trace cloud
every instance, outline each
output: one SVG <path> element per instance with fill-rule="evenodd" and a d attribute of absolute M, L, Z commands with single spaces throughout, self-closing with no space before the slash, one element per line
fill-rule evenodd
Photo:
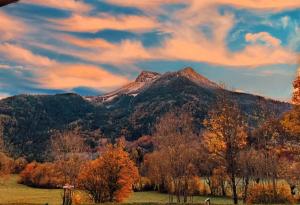
<path fill-rule="evenodd" d="M 4 59 L 9 60 L 14 63 L 23 65 L 27 65 L 27 69 L 34 75 L 32 81 L 39 84 L 43 88 L 70 90 L 74 88 L 83 86 L 103 90 L 114 88 L 121 86 L 128 82 L 128 78 L 115 74 L 109 72 L 103 68 L 96 66 L 85 64 L 74 64 L 62 63 L 34 53 L 27 49 L 17 45 L 6 43 L 2 43 L 4 44 L 0 44 L 0 54 L 4 56 Z M 14 68 L 4 64 L 0 65 L 0 69 L 12 69 Z"/>
<path fill-rule="evenodd" d="M 120 0 L 105 0 L 109 3 L 129 7 L 137 7 L 141 9 L 149 10 L 160 7 L 167 4 L 176 4 L 180 3 L 197 8 L 201 8 L 213 5 L 230 5 L 235 7 L 244 8 L 264 10 L 281 10 L 299 8 L 300 6 L 300 2 L 295 0 L 287 0 L 283 1 L 277 0 L 244 0 L 240 1 L 234 0 L 154 0 L 150 1 L 132 0 L 126 0 L 128 1 Z"/>
<path fill-rule="evenodd" d="M 87 12 L 91 10 L 91 6 L 87 4 L 82 1 L 74 0 L 23 0 L 22 3 L 33 4 L 42 6 L 47 7 L 55 8 L 57 9 L 68 10 L 81 13 L 82 12 Z"/>
<path fill-rule="evenodd" d="M 247 33 L 245 36 L 245 40 L 248 42 L 256 43 L 263 42 L 270 46 L 278 47 L 281 43 L 282 42 L 278 39 L 270 35 L 269 33 L 265 32 L 260 32 L 258 33 Z"/>
<path fill-rule="evenodd" d="M 72 37 L 68 37 L 66 38 L 62 38 L 63 42 L 67 42 L 85 49 L 77 49 L 69 48 L 66 46 L 61 47 L 61 46 L 32 42 L 31 45 L 40 48 L 45 49 L 49 51 L 61 54 L 72 56 L 82 60 L 87 61 L 94 63 L 98 63 L 116 65 L 125 65 L 123 64 L 132 65 L 137 61 L 150 60 L 155 58 L 151 52 L 144 48 L 140 41 L 128 40 L 123 41 L 119 43 L 113 44 L 106 41 L 98 39 L 94 40 L 86 39 L 88 40 L 79 39 Z M 88 47 L 86 47 L 92 43 L 90 42 L 100 42 L 99 44 L 95 44 Z"/>
<path fill-rule="evenodd" d="M 28 29 L 24 24 L 23 22 L 16 18 L 9 15 L 2 11 L 0 11 L 0 42 L 3 41 L 5 41 L 15 39 L 22 36 Z"/>
<path fill-rule="evenodd" d="M 107 49 L 115 47 L 115 45 L 103 39 L 98 38 L 94 39 L 83 39 L 77 38 L 73 36 L 69 35 L 62 35 L 57 37 L 60 39 L 63 39 L 63 41 L 75 46 L 83 48 L 87 48 L 91 49 L 92 48 L 96 48 Z"/>
<path fill-rule="evenodd" d="M 48 67 L 54 65 L 56 62 L 46 57 L 32 53 L 31 51 L 22 47 L 18 45 L 7 43 L 4 43 L 0 44 L 0 54 L 6 58 L 6 59 L 11 61 L 16 62 L 22 65 L 24 64 L 36 66 L 41 67 Z"/>
<path fill-rule="evenodd" d="M 281 64 L 295 64 L 297 57 L 296 53 L 280 45 L 280 40 L 272 36 L 268 32 L 263 32 L 255 34 L 250 34 L 246 35 L 246 40 L 253 42 L 251 45 L 247 45 L 244 49 L 234 52 L 230 51 L 227 46 L 226 39 L 230 31 L 235 24 L 235 18 L 231 13 L 220 14 L 216 8 L 212 7 L 208 7 L 199 12 L 193 11 L 189 8 L 183 11 L 178 12 L 174 18 L 179 22 L 163 28 L 168 32 L 171 33 L 171 37 L 165 40 L 162 47 L 157 49 L 153 52 L 157 57 L 165 59 L 172 59 L 190 61 L 203 62 L 225 66 L 243 67 L 244 68 L 248 67 L 250 68 L 264 65 Z M 210 37 L 196 29 L 194 29 L 202 25 L 210 25 L 211 31 Z M 258 41 L 265 41 L 265 45 L 259 44 Z"/>
<path fill-rule="evenodd" d="M 158 27 L 158 25 L 156 21 L 149 17 L 143 16 L 122 16 L 118 17 L 106 15 L 96 16 L 92 16 L 80 15 L 76 14 L 69 18 L 63 19 L 49 19 L 49 21 L 55 24 L 54 27 L 58 30 L 64 31 L 81 32 L 97 32 L 101 30 L 109 29 L 120 30 L 126 30 L 139 32 L 144 31 L 151 30 Z"/>
<path fill-rule="evenodd" d="M 283 29 L 284 28 L 287 28 L 289 24 L 290 18 L 287 16 L 285 16 L 280 19 L 282 24 Z"/>
<path fill-rule="evenodd" d="M 106 2 L 113 4 L 114 4 L 127 7 L 136 7 L 142 9 L 151 9 L 159 7 L 162 5 L 172 4 L 177 3 L 184 3 L 184 1 L 180 0 L 153 0 L 149 1 L 133 0 L 125 0 L 127 1 L 121 0 L 106 0 Z"/>
<path fill-rule="evenodd" d="M 107 90 L 118 87 L 125 84 L 129 82 L 127 78 L 116 74 L 111 73 L 100 67 L 90 65 L 80 64 L 60 64 L 56 66 L 46 70 L 40 70 L 38 73 L 38 82 L 42 87 L 55 89 L 59 89 L 70 90 L 77 87 L 88 87 L 97 89 L 102 90 Z"/>
<path fill-rule="evenodd" d="M 4 70 L 12 70 L 10 69 L 18 70 L 22 70 L 23 68 L 23 66 L 13 66 L 5 64 L 0 64 L 0 71 L 1 69 Z"/>

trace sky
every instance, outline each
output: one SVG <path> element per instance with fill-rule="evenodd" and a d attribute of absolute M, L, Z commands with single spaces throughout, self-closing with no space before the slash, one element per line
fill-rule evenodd
<path fill-rule="evenodd" d="M 225 84 L 231 89 L 241 92 L 251 93 L 280 100 L 289 101 L 292 93 L 292 82 L 297 72 L 300 48 L 300 0 L 141 0 L 21 0 L 19 3 L 0 8 L 0 98 L 20 94 L 52 94 L 68 92 L 73 92 L 83 95 L 96 95 L 114 90 L 134 80 L 141 71 L 145 70 L 161 72 L 176 71 L 189 66 L 212 81 Z"/>

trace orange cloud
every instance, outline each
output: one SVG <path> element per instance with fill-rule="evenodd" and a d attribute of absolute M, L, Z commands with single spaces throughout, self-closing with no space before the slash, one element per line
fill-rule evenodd
<path fill-rule="evenodd" d="M 88 16 L 82 15 L 73 15 L 72 17 L 64 19 L 54 20 L 49 18 L 49 21 L 55 23 L 55 28 L 59 30 L 65 31 L 80 32 L 95 32 L 106 29 L 124 30 L 139 31 L 145 31 L 154 29 L 158 26 L 157 22 L 149 17 L 141 16 L 127 16 L 117 17 L 106 15 L 95 17 Z"/>
<path fill-rule="evenodd" d="M 151 9 L 159 7 L 162 5 L 177 3 L 185 3 L 185 1 L 179 0 L 152 0 L 148 1 L 134 0 L 125 0 L 127 1 L 121 0 L 105 0 L 109 3 L 118 5 L 122 6 L 131 7 L 135 7 L 145 9 Z"/>
<path fill-rule="evenodd" d="M 17 18 L 10 16 L 5 13 L 0 11 L 0 41 L 5 41 L 13 39 L 15 39 L 22 36 L 27 30 L 26 26 L 19 20 Z"/>
<path fill-rule="evenodd" d="M 69 64 L 58 62 L 43 56 L 32 53 L 31 51 L 19 46 L 6 43 L 2 43 L 4 44 L 0 44 L 0 54 L 6 59 L 18 64 L 23 65 L 27 65 L 27 69 L 31 71 L 34 75 L 36 79 L 30 79 L 38 83 L 43 87 L 47 88 L 60 89 L 66 89 L 70 90 L 73 88 L 82 86 L 91 87 L 97 89 L 105 90 L 118 87 L 127 83 L 128 79 L 125 77 L 115 74 L 111 73 L 100 67 L 95 66 L 91 65 L 81 64 Z M 0 65 L 0 69 L 8 69 L 8 66 L 4 65 Z"/>
<path fill-rule="evenodd" d="M 269 33 L 265 32 L 260 32 L 258 33 L 247 33 L 245 36 L 246 41 L 249 42 L 256 43 L 260 41 L 262 41 L 271 46 L 277 47 L 278 46 L 281 44 L 281 41 L 278 39 L 270 35 Z"/>
<path fill-rule="evenodd" d="M 67 38 L 69 43 L 79 46 L 79 44 L 84 48 L 88 49 L 82 50 L 76 50 L 65 47 L 58 46 L 46 44 L 41 43 L 31 42 L 31 45 L 54 52 L 60 54 L 69 55 L 77 58 L 83 60 L 95 63 L 105 63 L 115 65 L 132 64 L 136 61 L 155 59 L 149 51 L 143 47 L 142 43 L 138 41 L 134 41 L 126 40 L 120 43 L 116 44 L 112 44 L 106 41 L 102 40 L 100 41 L 107 47 L 96 46 L 98 45 L 92 45 L 88 48 L 86 46 L 94 40 L 80 40 L 71 36 L 71 41 Z"/>
<path fill-rule="evenodd" d="M 99 38 L 97 39 L 82 39 L 78 38 L 68 35 L 62 35 L 62 36 L 58 38 L 60 38 L 72 45 L 74 45 L 78 47 L 85 48 L 90 48 L 88 49 L 95 48 L 103 48 L 107 49 L 115 47 L 115 45 L 109 42 Z"/>
<path fill-rule="evenodd" d="M 101 90 L 107 90 L 118 87 L 125 84 L 129 82 L 128 79 L 122 76 L 111 73 L 102 68 L 90 65 L 62 64 L 60 64 L 46 70 L 40 70 L 38 73 L 38 81 L 42 86 L 46 88 L 61 89 L 66 89 L 68 90 L 73 88 L 82 86 L 89 87 Z"/>
<path fill-rule="evenodd" d="M 40 5 L 41 6 L 49 7 L 66 10 L 70 10 L 76 12 L 88 12 L 91 8 L 91 6 L 87 4 L 82 1 L 74 0 L 22 0 L 21 2 L 23 3 Z"/>
<path fill-rule="evenodd" d="M 4 44 L 0 44 L 0 54 L 5 58 L 12 61 L 19 63 L 22 65 L 24 64 L 36 66 L 45 67 L 51 66 L 55 64 L 56 62 L 48 58 L 43 56 L 37 55 L 26 49 L 20 46 L 14 44 L 6 43 L 2 43 Z"/>
<path fill-rule="evenodd" d="M 161 5 L 170 4 L 176 4 L 180 3 L 185 4 L 196 9 L 197 9 L 213 5 L 231 5 L 235 7 L 247 8 L 252 9 L 275 10 L 293 9 L 300 7 L 300 2 L 296 0 L 154 0 L 150 1 L 132 0 L 126 0 L 128 1 L 120 0 L 105 0 L 110 3 L 122 6 L 133 7 L 137 7 L 141 9 L 149 10 L 160 7 Z"/>
<path fill-rule="evenodd" d="M 243 50 L 235 52 L 230 51 L 227 46 L 226 39 L 235 22 L 234 16 L 228 13 L 221 15 L 215 7 L 211 6 L 207 6 L 210 1 L 202 0 L 204 1 L 194 1 L 195 4 L 206 6 L 199 10 L 195 6 L 189 7 L 175 14 L 175 18 L 179 23 L 162 27 L 165 31 L 172 34 L 170 38 L 165 40 L 163 46 L 152 51 L 158 58 L 165 59 L 187 60 L 229 66 L 255 67 L 263 65 L 282 64 L 294 64 L 297 57 L 295 53 L 287 48 L 280 46 L 280 41 L 266 32 L 252 35 L 248 34 L 245 38 L 253 43 L 252 45 L 247 45 Z M 210 25 L 212 34 L 208 37 L 197 29 L 201 25 Z M 263 45 L 257 44 L 258 40 L 266 41 L 267 45 Z"/>

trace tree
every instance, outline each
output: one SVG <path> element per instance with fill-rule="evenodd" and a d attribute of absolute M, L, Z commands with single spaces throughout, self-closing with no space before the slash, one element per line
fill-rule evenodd
<path fill-rule="evenodd" d="M 148 164 L 148 175 L 154 182 L 158 183 L 168 190 L 170 195 L 176 194 L 177 202 L 181 202 L 181 197 L 183 197 L 183 202 L 187 202 L 188 196 L 194 192 L 189 188 L 196 175 L 195 163 L 197 154 L 196 150 L 198 143 L 197 138 L 193 131 L 193 123 L 192 118 L 188 113 L 178 110 L 166 114 L 160 119 L 155 127 L 154 142 L 155 151 L 151 154 L 147 156 Z M 170 202 L 173 202 L 173 197 L 171 195 Z"/>
<path fill-rule="evenodd" d="M 300 107 L 298 106 L 294 106 L 293 109 L 285 113 L 280 122 L 283 127 L 287 133 L 297 141 L 299 140 L 300 136 Z"/>
<path fill-rule="evenodd" d="M 299 105 L 300 103 L 300 80 L 299 69 L 297 72 L 297 75 L 293 83 L 293 87 L 294 89 L 292 98 L 292 102 L 297 105 Z"/>
<path fill-rule="evenodd" d="M 251 147 L 240 152 L 239 157 L 238 165 L 239 169 L 240 170 L 239 175 L 242 180 L 243 198 L 243 203 L 247 202 L 249 187 L 251 180 L 255 180 L 259 179 L 262 175 L 261 173 L 265 167 L 262 164 L 263 155 L 258 151 Z"/>
<path fill-rule="evenodd" d="M 13 166 L 13 160 L 4 153 L 2 152 L 0 152 L 0 179 L 4 177 L 9 175 L 11 173 Z"/>
<path fill-rule="evenodd" d="M 247 143 L 247 125 L 243 116 L 236 102 L 229 100 L 229 96 L 223 95 L 218 98 L 215 106 L 210 110 L 208 114 L 208 118 L 204 122 L 205 127 L 208 131 L 204 136 L 204 142 L 208 148 L 209 152 L 217 157 L 226 169 L 230 179 L 230 183 L 232 190 L 234 204 L 238 203 L 237 185 L 238 165 L 238 161 L 239 153 L 246 147 Z"/>
<path fill-rule="evenodd" d="M 292 133 L 298 128 L 296 127 L 292 127 L 293 122 L 289 120 L 293 118 L 287 117 L 292 111 L 291 111 L 285 115 L 282 120 L 273 117 L 269 119 L 253 132 L 253 144 L 257 149 L 261 156 L 259 161 L 260 165 L 260 173 L 265 182 L 269 181 L 272 185 L 273 189 L 274 198 L 276 198 L 277 192 L 277 180 L 280 178 L 284 178 L 286 174 L 289 170 L 286 170 L 290 165 L 299 160 L 296 156 L 299 156 L 300 150 L 299 143 L 296 136 L 295 138 Z M 284 163 L 287 160 L 288 164 Z"/>
<path fill-rule="evenodd" d="M 58 133 L 52 137 L 51 142 L 51 153 L 59 170 L 63 174 L 64 180 L 64 184 L 68 183 L 77 186 L 77 179 L 79 172 L 81 166 L 84 160 L 88 158 L 86 151 L 86 147 L 83 139 L 77 132 L 73 131 L 66 131 L 62 133 Z"/>
<path fill-rule="evenodd" d="M 0 178 L 1 178 L 8 175 L 12 171 L 13 165 L 13 160 L 7 155 L 7 151 L 5 146 L 3 134 L 4 127 L 4 123 L 1 121 L 1 117 L 0 120 Z"/>
<path fill-rule="evenodd" d="M 98 159 L 91 161 L 87 162 L 81 169 L 79 176 L 79 181 L 82 188 L 88 192 L 92 196 L 95 203 L 114 202 L 114 201 L 118 202 L 122 201 L 129 196 L 133 189 L 133 185 L 138 179 L 138 170 L 133 161 L 129 157 L 128 153 L 124 151 L 124 146 L 119 144 L 114 146 L 109 144 L 106 150 Z"/>

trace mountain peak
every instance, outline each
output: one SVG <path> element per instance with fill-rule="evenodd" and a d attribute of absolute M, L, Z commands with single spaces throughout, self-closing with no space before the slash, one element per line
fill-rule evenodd
<path fill-rule="evenodd" d="M 179 75 L 185 77 L 202 86 L 208 87 L 211 88 L 219 88 L 219 86 L 215 83 L 209 80 L 205 77 L 198 73 L 191 67 L 187 67 L 177 72 L 178 74 Z"/>
<path fill-rule="evenodd" d="M 160 74 L 156 72 L 146 71 L 142 71 L 140 75 L 136 78 L 135 82 L 150 82 L 160 76 Z"/>
<path fill-rule="evenodd" d="M 178 72 L 184 73 L 191 74 L 199 74 L 191 67 L 187 67 L 183 69 Z"/>

